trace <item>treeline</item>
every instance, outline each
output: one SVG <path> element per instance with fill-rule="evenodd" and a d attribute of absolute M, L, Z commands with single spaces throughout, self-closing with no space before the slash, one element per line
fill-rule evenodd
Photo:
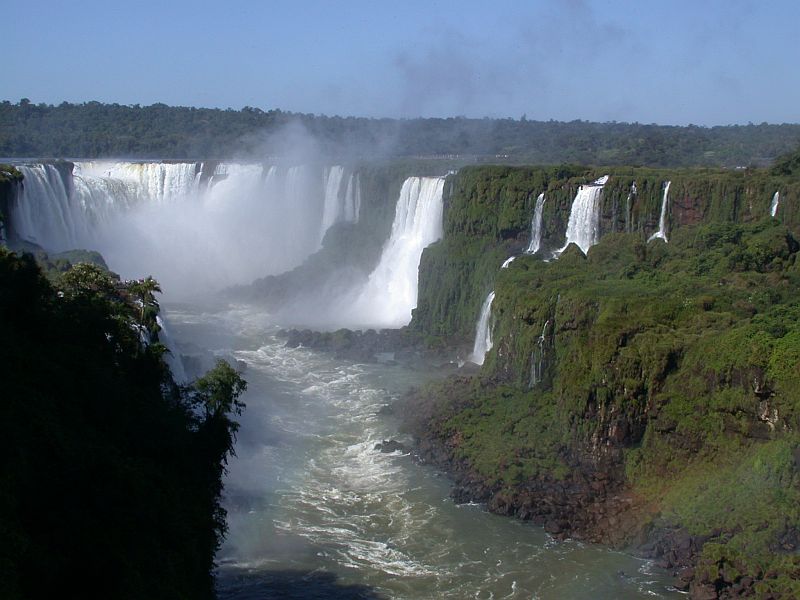
<path fill-rule="evenodd" d="M 501 119 L 436 118 L 399 120 L 313 115 L 245 107 L 241 110 L 171 107 L 160 103 L 149 106 L 92 103 L 51 105 L 36 104 L 24 99 L 17 103 L 0 102 L 0 157 L 69 157 L 76 158 L 113 157 L 165 159 L 259 158 L 285 154 L 288 144 L 297 137 L 283 135 L 286 126 L 297 122 L 314 137 L 322 153 L 339 157 L 454 157 L 465 162 L 488 162 L 546 164 L 643 165 L 657 167 L 710 166 L 732 167 L 769 164 L 774 158 L 797 147 L 800 142 L 800 124 L 728 126 L 661 126 L 652 124 L 574 121 L 568 122 Z"/>
<path fill-rule="evenodd" d="M 0 360 L 3 390 L 0 401 L 0 597 L 14 600 L 78 595 L 87 598 L 177 598 L 196 599 L 213 598 L 213 558 L 225 529 L 225 513 L 220 503 L 223 464 L 231 450 L 245 382 L 224 362 L 188 388 L 176 387 L 163 360 L 165 349 L 158 341 L 156 282 L 150 278 L 136 282 L 122 282 L 97 265 L 85 263 L 70 266 L 60 259 L 41 261 L 50 270 L 46 278 L 30 254 L 19 256 L 0 247 Z"/>

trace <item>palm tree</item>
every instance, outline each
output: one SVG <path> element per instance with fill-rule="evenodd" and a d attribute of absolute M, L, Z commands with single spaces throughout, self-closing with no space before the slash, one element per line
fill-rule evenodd
<path fill-rule="evenodd" d="M 155 293 L 161 293 L 161 289 L 159 284 L 151 275 L 144 279 L 130 282 L 127 287 L 130 294 L 139 302 L 140 306 L 139 324 L 151 331 L 154 324 L 154 319 L 148 319 L 149 323 L 146 323 L 145 315 L 154 315 L 158 313 L 159 305 L 155 297 Z"/>

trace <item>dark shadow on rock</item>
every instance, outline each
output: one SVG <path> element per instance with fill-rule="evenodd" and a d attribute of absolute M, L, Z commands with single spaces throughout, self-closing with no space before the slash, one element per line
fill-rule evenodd
<path fill-rule="evenodd" d="M 270 600 L 274 599 L 299 600 L 387 600 L 386 596 L 380 594 L 371 587 L 360 584 L 341 584 L 338 576 L 330 572 L 318 571 L 285 570 L 243 571 L 235 572 L 223 570 L 217 574 L 217 594 L 219 600 Z"/>

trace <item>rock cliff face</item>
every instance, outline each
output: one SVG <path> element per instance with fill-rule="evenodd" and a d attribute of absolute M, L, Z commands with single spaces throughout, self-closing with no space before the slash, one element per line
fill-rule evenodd
<path fill-rule="evenodd" d="M 456 339 L 472 336 L 481 302 L 490 289 L 497 293 L 492 307 L 494 344 L 478 377 L 451 379 L 407 397 L 410 431 L 417 437 L 420 456 L 453 473 L 456 499 L 486 501 L 491 510 L 542 523 L 549 533 L 637 549 L 676 571 L 677 584 L 699 598 L 729 597 L 751 592 L 764 597 L 797 597 L 800 458 L 800 263 L 798 256 L 800 181 L 763 172 L 660 172 L 640 170 L 577 173 L 569 169 L 467 168 L 451 179 L 445 212 L 445 238 L 424 253 L 420 274 L 420 300 L 411 328 Z M 556 260 L 542 261 L 562 245 L 576 188 L 608 173 L 599 211 L 600 242 L 585 254 L 571 245 Z M 542 250 L 537 256 L 521 255 L 503 270 L 501 263 L 527 246 L 533 200 L 545 190 Z M 671 181 L 667 220 L 669 242 L 647 239 L 658 229 L 665 181 Z M 782 209 L 770 218 L 770 201 L 779 189 Z"/>
<path fill-rule="evenodd" d="M 0 164 L 0 240 L 6 241 L 13 238 L 14 234 L 10 227 L 8 219 L 11 209 L 17 197 L 22 180 L 22 175 L 14 166 Z"/>

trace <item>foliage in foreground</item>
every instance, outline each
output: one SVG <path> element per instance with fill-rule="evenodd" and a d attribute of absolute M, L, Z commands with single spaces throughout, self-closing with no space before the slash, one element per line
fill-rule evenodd
<path fill-rule="evenodd" d="M 127 287 L 96 265 L 78 264 L 49 283 L 30 255 L 19 257 L 0 248 L 0 362 L 3 366 L 3 393 L 0 402 L 0 437 L 3 444 L 0 478 L 0 596 L 11 599 L 61 596 L 79 592 L 88 597 L 125 598 L 213 598 L 212 561 L 225 530 L 224 511 L 220 505 L 221 477 L 225 458 L 231 452 L 244 381 L 224 362 L 189 389 L 176 388 L 161 357 L 166 349 L 157 342 L 155 282 L 149 279 Z"/>

